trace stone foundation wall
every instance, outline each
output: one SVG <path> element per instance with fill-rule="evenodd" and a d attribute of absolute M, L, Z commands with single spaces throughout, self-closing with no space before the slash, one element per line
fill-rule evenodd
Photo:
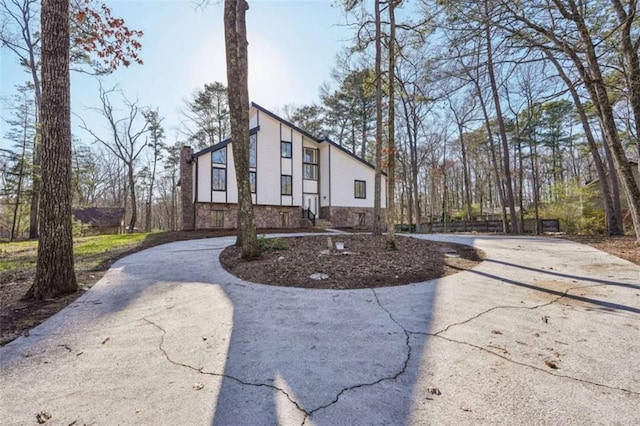
<path fill-rule="evenodd" d="M 368 230 L 372 230 L 373 226 L 374 208 L 358 207 L 338 207 L 332 206 L 330 207 L 321 207 L 320 214 L 321 218 L 329 220 L 334 228 L 350 228 Z M 365 218 L 363 227 L 359 222 L 359 214 L 364 214 Z M 385 214 L 385 209 L 382 209 L 381 212 L 383 219 Z"/>
<path fill-rule="evenodd" d="M 301 207 L 281 206 L 254 205 L 254 217 L 256 228 L 297 228 L 301 226 Z M 195 229 L 201 229 L 220 228 L 215 226 L 213 222 L 213 211 L 223 211 L 224 220 L 224 224 L 221 228 L 227 229 L 233 229 L 237 228 L 237 216 L 238 208 L 236 204 L 212 203 L 195 203 L 196 217 Z M 282 221 L 281 213 L 288 215 L 288 225 L 283 226 Z"/>

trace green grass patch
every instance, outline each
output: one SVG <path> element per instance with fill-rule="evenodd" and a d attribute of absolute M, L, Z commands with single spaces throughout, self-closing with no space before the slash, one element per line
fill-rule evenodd
<path fill-rule="evenodd" d="M 37 252 L 37 241 L 23 241 L 7 243 L 0 243 L 0 272 L 15 270 L 23 270 L 34 266 L 36 262 Z"/>
<path fill-rule="evenodd" d="M 85 263 L 89 263 L 93 266 L 97 266 L 112 252 L 133 248 L 141 244 L 148 238 L 154 235 L 149 233 L 136 233 L 134 234 L 104 235 L 84 237 L 79 237 L 74 239 L 74 256 L 76 264 Z M 7 243 L 0 243 L 0 272 L 11 271 L 19 271 L 34 267 L 37 259 L 37 241 L 32 240 L 28 241 L 23 241 Z"/>
<path fill-rule="evenodd" d="M 147 233 L 136 233 L 134 234 L 102 235 L 101 236 L 81 237 L 74 240 L 74 254 L 79 260 L 83 257 L 90 256 L 107 252 L 127 246 L 137 245 L 146 239 L 151 234 Z"/>

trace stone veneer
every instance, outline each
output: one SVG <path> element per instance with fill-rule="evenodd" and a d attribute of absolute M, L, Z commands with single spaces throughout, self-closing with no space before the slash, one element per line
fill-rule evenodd
<path fill-rule="evenodd" d="M 301 227 L 301 207 L 282 206 L 254 205 L 254 217 L 256 228 L 294 228 Z M 195 203 L 196 218 L 195 223 L 195 229 L 205 229 L 214 228 L 212 221 L 212 212 L 217 210 L 224 212 L 224 229 L 232 229 L 237 228 L 237 215 L 238 209 L 237 204 L 213 203 Z M 281 212 L 289 214 L 289 226 L 282 226 L 280 214 Z"/>
<path fill-rule="evenodd" d="M 345 228 L 364 229 L 369 230 L 373 229 L 373 225 L 374 209 L 365 207 L 341 207 L 332 206 L 328 207 L 321 207 L 320 212 L 320 217 L 329 220 L 334 228 Z M 365 221 L 364 226 L 359 226 L 358 219 L 358 213 L 365 213 Z M 385 209 L 381 209 L 382 221 L 384 224 Z"/>

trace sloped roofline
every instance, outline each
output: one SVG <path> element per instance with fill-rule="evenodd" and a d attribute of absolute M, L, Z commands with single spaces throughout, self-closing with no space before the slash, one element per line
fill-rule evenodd
<path fill-rule="evenodd" d="M 215 151 L 226 146 L 232 142 L 230 137 L 223 141 L 201 150 L 193 154 L 193 158 L 198 157 L 210 152 Z M 260 129 L 260 125 L 250 129 L 249 134 L 250 135 L 257 133 Z"/>
<path fill-rule="evenodd" d="M 300 133 L 306 137 L 317 143 L 326 143 L 340 150 L 344 153 L 363 164 L 374 170 L 376 166 L 357 156 L 342 146 L 327 138 L 319 138 L 302 129 L 274 113 L 254 102 L 251 102 L 250 107 L 254 108 L 259 111 L 264 113 L 276 120 Z M 231 137 L 225 140 L 195 153 L 192 157 L 196 158 L 210 152 L 215 151 L 224 147 L 231 143 Z M 259 125 L 250 129 L 250 135 L 256 133 L 261 129 Z M 383 175 L 387 175 L 384 171 Z"/>
<path fill-rule="evenodd" d="M 268 115 L 278 121 L 292 128 L 317 143 L 323 143 L 325 142 L 335 147 L 340 150 L 354 159 L 371 168 L 375 170 L 375 166 L 363 159 L 357 156 L 348 150 L 328 138 L 319 138 L 309 133 L 290 122 L 263 107 L 259 105 L 252 101 L 250 106 Z M 386 177 L 386 173 L 383 173 Z"/>

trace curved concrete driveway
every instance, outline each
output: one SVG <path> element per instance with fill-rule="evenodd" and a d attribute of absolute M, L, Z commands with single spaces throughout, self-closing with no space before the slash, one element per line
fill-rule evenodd
<path fill-rule="evenodd" d="M 100 282 L 68 308 L 0 350 L 0 424 L 35 424 L 38 411 L 52 414 L 47 424 L 285 425 L 498 424 L 640 424 L 640 267 L 589 247 L 561 240 L 523 237 L 429 236 L 434 239 L 471 244 L 487 252 L 489 258 L 475 269 L 430 282 L 399 287 L 345 291 L 283 288 L 245 283 L 225 272 L 217 262 L 219 252 L 234 241 L 231 237 L 171 243 L 134 254 L 116 263 Z"/>

